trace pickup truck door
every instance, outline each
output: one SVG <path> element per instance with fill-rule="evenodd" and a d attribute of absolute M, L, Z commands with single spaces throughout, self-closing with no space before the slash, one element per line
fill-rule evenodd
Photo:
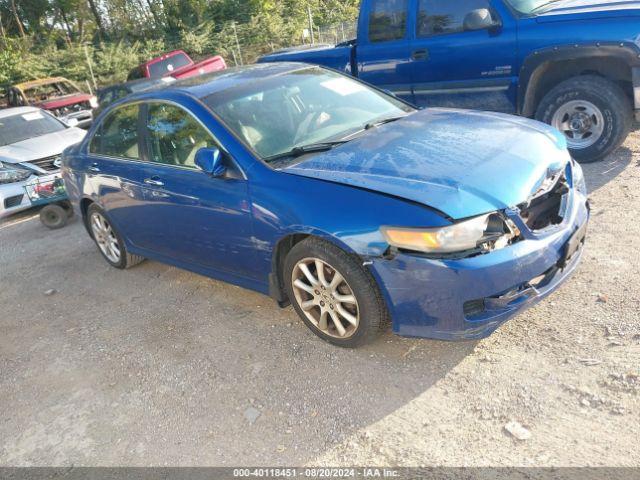
<path fill-rule="evenodd" d="M 516 22 L 508 9 L 498 0 L 413 0 L 415 11 L 410 53 L 412 68 L 412 87 L 415 103 L 420 106 L 438 106 L 487 110 L 514 113 L 516 106 L 517 74 L 516 62 L 517 48 Z M 488 29 L 469 31 L 463 27 L 466 14 L 477 9 L 488 9 L 499 25 Z"/>
<path fill-rule="evenodd" d="M 408 26 L 411 20 L 409 17 L 411 0 L 363 0 L 362 13 L 359 19 L 357 53 L 357 76 L 361 79 L 406 99 L 411 101 L 411 71 L 412 67 L 409 56 L 410 47 Z"/>

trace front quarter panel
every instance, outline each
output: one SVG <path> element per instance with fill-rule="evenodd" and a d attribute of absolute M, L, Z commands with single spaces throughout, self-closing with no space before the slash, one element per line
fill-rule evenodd
<path fill-rule="evenodd" d="M 389 247 L 380 230 L 381 226 L 387 225 L 411 227 L 435 227 L 451 224 L 442 215 L 424 206 L 363 189 L 276 171 L 265 171 L 263 175 L 251 179 L 251 194 L 255 236 L 260 262 L 263 266 L 264 280 L 270 272 L 275 247 L 281 239 L 294 234 L 308 234 L 327 239 L 347 252 L 356 254 L 364 259 L 383 255 Z"/>

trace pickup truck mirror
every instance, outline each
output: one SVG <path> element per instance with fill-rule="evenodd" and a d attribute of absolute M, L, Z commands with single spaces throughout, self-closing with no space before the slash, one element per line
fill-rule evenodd
<path fill-rule="evenodd" d="M 464 18 L 463 25 L 465 31 L 472 31 L 490 29 L 501 26 L 501 22 L 494 19 L 491 13 L 488 9 L 476 9 L 468 13 Z"/>
<path fill-rule="evenodd" d="M 72 128 L 77 126 L 79 122 L 78 121 L 76 118 L 71 118 L 65 121 L 67 126 Z"/>
<path fill-rule="evenodd" d="M 214 147 L 209 148 L 202 148 L 198 150 L 194 159 L 196 166 L 209 175 L 216 178 L 224 176 L 227 169 L 223 162 L 223 157 L 219 149 Z"/>

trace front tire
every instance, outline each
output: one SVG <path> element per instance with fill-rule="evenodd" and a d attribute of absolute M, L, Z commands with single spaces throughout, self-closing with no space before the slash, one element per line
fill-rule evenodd
<path fill-rule="evenodd" d="M 91 204 L 87 211 L 87 222 L 91 235 L 104 259 L 112 266 L 119 269 L 128 269 L 142 262 L 144 257 L 130 254 L 127 250 L 122 238 L 110 221 L 103 210 L 95 204 Z"/>
<path fill-rule="evenodd" d="M 356 257 L 348 254 L 329 242 L 316 238 L 310 238 L 295 245 L 286 257 L 284 271 L 287 293 L 294 308 L 300 317 L 310 330 L 325 341 L 341 347 L 354 348 L 373 341 L 386 322 L 387 314 L 386 306 L 373 277 L 361 264 Z"/>
<path fill-rule="evenodd" d="M 632 123 L 632 112 L 629 99 L 619 85 L 607 79 L 593 75 L 586 75 L 569 79 L 554 87 L 542 100 L 536 112 L 536 119 L 553 126 L 565 134 L 571 155 L 581 163 L 589 163 L 601 160 L 622 144 L 629 133 Z"/>

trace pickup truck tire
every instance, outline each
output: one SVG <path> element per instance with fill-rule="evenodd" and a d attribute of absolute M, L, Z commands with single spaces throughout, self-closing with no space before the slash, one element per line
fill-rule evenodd
<path fill-rule="evenodd" d="M 122 238 L 110 221 L 104 211 L 94 203 L 88 207 L 86 220 L 88 229 L 100 252 L 106 261 L 112 266 L 119 269 L 128 269 L 142 262 L 146 258 L 136 255 L 130 254 L 127 250 Z"/>
<path fill-rule="evenodd" d="M 571 154 L 579 163 L 589 163 L 601 160 L 622 144 L 628 135 L 632 125 L 632 111 L 629 99 L 620 86 L 610 80 L 594 75 L 586 75 L 569 79 L 557 85 L 543 98 L 536 111 L 536 119 L 553 126 L 565 133 Z"/>
<path fill-rule="evenodd" d="M 322 339 L 336 346 L 347 348 L 356 348 L 374 340 L 382 328 L 386 327 L 388 315 L 385 302 L 373 277 L 362 265 L 361 261 L 357 257 L 342 250 L 330 242 L 314 237 L 310 237 L 294 246 L 286 257 L 283 273 L 288 296 L 296 312 L 311 331 Z"/>

